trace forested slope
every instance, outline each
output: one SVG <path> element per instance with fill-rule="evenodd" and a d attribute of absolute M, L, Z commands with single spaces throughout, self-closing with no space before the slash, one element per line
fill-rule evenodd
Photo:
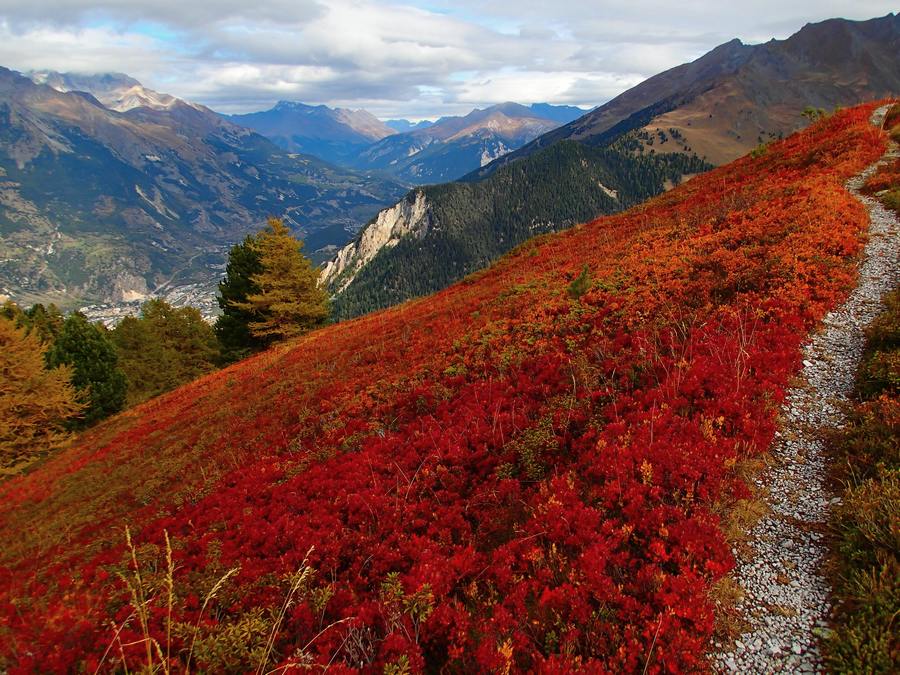
<path fill-rule="evenodd" d="M 348 318 L 439 290 L 494 261 L 509 250 L 533 236 L 562 229 L 604 214 L 615 213 L 663 192 L 667 184 L 677 183 L 685 175 L 708 170 L 712 166 L 688 153 L 634 154 L 635 140 L 629 137 L 607 148 L 595 148 L 572 142 L 561 142 L 524 161 L 504 167 L 485 181 L 447 183 L 421 189 L 431 210 L 432 227 L 423 237 L 405 236 L 394 247 L 384 247 L 334 300 L 337 317 Z M 330 284 L 341 285 L 340 276 Z"/>

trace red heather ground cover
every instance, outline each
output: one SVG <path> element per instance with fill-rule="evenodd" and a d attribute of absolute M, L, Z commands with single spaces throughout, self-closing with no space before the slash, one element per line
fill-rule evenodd
<path fill-rule="evenodd" d="M 160 585 L 166 531 L 174 544 L 174 630 L 168 641 L 165 592 L 150 601 L 149 631 L 171 654 L 171 668 L 183 670 L 193 625 L 210 647 L 191 664 L 213 670 L 252 671 L 286 593 L 286 580 L 309 551 L 316 578 L 300 591 L 277 631 L 270 667 L 304 659 L 342 671 L 380 672 L 390 666 L 449 671 L 680 671 L 701 669 L 714 618 L 708 590 L 733 562 L 712 507 L 745 493 L 731 467 L 768 446 L 785 386 L 798 367 L 800 343 L 819 318 L 849 291 L 868 216 L 841 185 L 884 151 L 884 134 L 867 124 L 872 105 L 845 111 L 752 157 L 697 178 L 638 209 L 527 243 L 488 270 L 431 297 L 323 330 L 156 399 L 92 430 L 75 446 L 25 477 L 0 486 L 0 650 L 11 673 L 93 670 L 134 608 L 119 576 L 130 568 L 122 527 L 130 523 L 148 588 Z M 133 618 L 119 635 L 132 670 L 145 659 L 140 627 Z M 201 616 L 202 601 L 220 575 L 239 564 L 241 570 L 224 584 Z M 587 265 L 590 290 L 575 299 L 567 290 Z M 121 668 L 121 653 L 115 644 L 102 669 Z"/>

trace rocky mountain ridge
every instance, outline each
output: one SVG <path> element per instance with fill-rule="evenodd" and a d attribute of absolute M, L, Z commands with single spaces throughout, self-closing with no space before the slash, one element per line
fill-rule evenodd
<path fill-rule="evenodd" d="M 62 93 L 81 92 L 90 94 L 108 109 L 123 113 L 133 109 L 142 107 L 158 110 L 167 110 L 178 104 L 193 105 L 181 99 L 146 88 L 137 80 L 121 73 L 109 73 L 97 75 L 84 75 L 43 70 L 25 73 L 36 84 L 45 84 Z"/>
<path fill-rule="evenodd" d="M 900 70 L 895 66 L 900 49 L 900 15 L 892 14 L 866 21 L 834 19 L 808 24 L 788 38 L 749 46 L 736 39 L 723 44 L 693 62 L 681 65 L 648 79 L 586 115 L 543 136 L 472 174 L 467 178 L 479 181 L 506 164 L 526 157 L 563 140 L 599 145 L 628 130 L 642 130 L 648 139 L 655 138 L 654 151 L 677 151 L 687 146 L 714 164 L 723 164 L 738 158 L 760 144 L 793 132 L 807 122 L 800 114 L 807 106 L 828 111 L 864 101 L 880 99 L 900 92 Z"/>
<path fill-rule="evenodd" d="M 425 236 L 432 224 L 433 218 L 426 194 L 421 190 L 414 190 L 394 206 L 380 211 L 374 222 L 364 228 L 358 237 L 341 249 L 337 255 L 324 266 L 321 275 L 321 282 L 338 293 L 351 283 L 357 272 L 383 249 L 395 246 L 405 237 L 421 238 Z"/>

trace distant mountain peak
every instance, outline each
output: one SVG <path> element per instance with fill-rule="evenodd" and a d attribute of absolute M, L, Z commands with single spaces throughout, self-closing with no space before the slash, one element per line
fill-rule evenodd
<path fill-rule="evenodd" d="M 125 74 L 112 72 L 89 75 L 74 73 L 63 73 L 55 71 L 43 70 L 25 73 L 34 83 L 48 86 L 61 93 L 82 92 L 90 94 L 106 108 L 119 112 L 124 112 L 137 108 L 148 108 L 156 110 L 166 110 L 183 101 L 171 95 L 157 92 L 145 87 L 137 80 Z"/>
<path fill-rule="evenodd" d="M 433 125 L 435 123 L 430 120 L 422 120 L 415 122 L 405 119 L 392 119 L 384 121 L 385 125 L 399 133 L 404 133 L 415 130 L 427 128 Z"/>
<path fill-rule="evenodd" d="M 324 110 L 328 109 L 327 106 L 321 105 L 310 105 L 299 101 L 283 100 L 279 100 L 271 110 L 272 111 L 296 111 L 313 112 L 319 110 Z"/>
<path fill-rule="evenodd" d="M 357 167 L 383 170 L 416 184 L 422 184 L 453 180 L 519 147 L 542 134 L 583 115 L 586 111 L 569 106 L 555 106 L 545 103 L 528 106 L 508 101 L 480 108 L 475 108 L 465 115 L 440 117 L 436 122 L 412 127 L 409 122 L 394 127 L 401 133 L 382 140 L 365 150 L 360 156 Z"/>
<path fill-rule="evenodd" d="M 311 154 L 327 161 L 346 164 L 348 159 L 359 153 L 361 149 L 397 132 L 366 111 L 341 108 L 331 108 L 324 104 L 311 105 L 297 101 L 281 100 L 268 110 L 228 116 L 230 121 L 260 133 L 289 151 Z"/>

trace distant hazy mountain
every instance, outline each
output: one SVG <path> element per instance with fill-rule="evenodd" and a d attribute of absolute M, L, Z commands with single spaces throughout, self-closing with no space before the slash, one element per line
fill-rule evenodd
<path fill-rule="evenodd" d="M 529 106 L 530 110 L 537 116 L 542 118 L 554 120 L 560 124 L 565 124 L 581 117 L 588 111 L 579 107 L 563 105 L 554 105 L 547 103 L 534 103 Z"/>
<path fill-rule="evenodd" d="M 428 128 L 434 124 L 431 120 L 423 120 L 417 123 L 404 119 L 392 119 L 384 122 L 388 127 L 399 133 L 403 133 L 420 129 Z"/>
<path fill-rule="evenodd" d="M 328 161 L 346 165 L 354 162 L 357 154 L 373 143 L 397 132 L 364 110 L 334 109 L 324 105 L 311 106 L 296 102 L 281 101 L 270 110 L 229 116 L 230 121 L 258 132 L 288 151 L 307 153 Z"/>
<path fill-rule="evenodd" d="M 397 205 L 383 211 L 327 265 L 324 279 L 336 296 L 336 307 L 343 316 L 351 316 L 437 290 L 482 267 L 534 234 L 554 230 L 622 209 L 681 180 L 683 176 L 738 157 L 761 143 L 792 132 L 808 122 L 801 114 L 807 106 L 826 109 L 900 94 L 900 16 L 893 15 L 861 22 L 836 19 L 808 25 L 787 40 L 747 46 L 736 40 L 723 44 L 697 60 L 652 77 L 604 105 L 467 175 L 462 181 L 413 190 Z"/>
<path fill-rule="evenodd" d="M 399 184 L 340 169 L 307 155 L 288 154 L 261 136 L 228 121 L 208 109 L 144 89 L 133 79 L 117 75 L 88 78 L 43 73 L 31 75 L 43 85 L 6 68 L 0 68 L 0 294 L 25 303 L 53 300 L 68 305 L 86 301 L 136 299 L 159 286 L 179 282 L 215 280 L 211 266 L 222 265 L 224 248 L 262 225 L 269 214 L 283 215 L 307 241 L 307 252 L 339 246 L 381 208 L 396 201 L 406 189 Z"/>
<path fill-rule="evenodd" d="M 699 59 L 656 75 L 575 121 L 541 137 L 473 174 L 473 178 L 483 178 L 504 164 L 525 157 L 564 139 L 595 145 L 602 144 L 626 130 L 642 130 L 645 146 L 659 152 L 690 149 L 715 164 L 723 164 L 740 156 L 762 143 L 800 128 L 806 120 L 799 114 L 807 105 L 829 111 L 837 107 L 900 93 L 900 15 L 891 15 L 862 22 L 834 19 L 807 25 L 786 40 L 772 40 L 764 44 L 746 45 L 736 39 L 721 45 Z"/>
<path fill-rule="evenodd" d="M 442 182 L 455 179 L 500 157 L 559 125 L 561 119 L 571 119 L 575 109 L 542 104 L 531 108 L 514 103 L 506 103 L 483 109 L 477 109 L 463 117 L 444 117 L 428 127 L 387 137 L 362 152 L 354 166 L 361 168 L 388 171 L 402 179 L 419 184 Z"/>
<path fill-rule="evenodd" d="M 33 71 L 27 74 L 36 84 L 45 84 L 60 92 L 82 92 L 89 93 L 107 108 L 120 112 L 124 112 L 139 107 L 145 107 L 157 110 L 167 110 L 180 101 L 174 96 L 159 93 L 144 87 L 135 79 L 120 73 L 109 73 L 97 75 L 83 75 L 50 71 Z"/>

